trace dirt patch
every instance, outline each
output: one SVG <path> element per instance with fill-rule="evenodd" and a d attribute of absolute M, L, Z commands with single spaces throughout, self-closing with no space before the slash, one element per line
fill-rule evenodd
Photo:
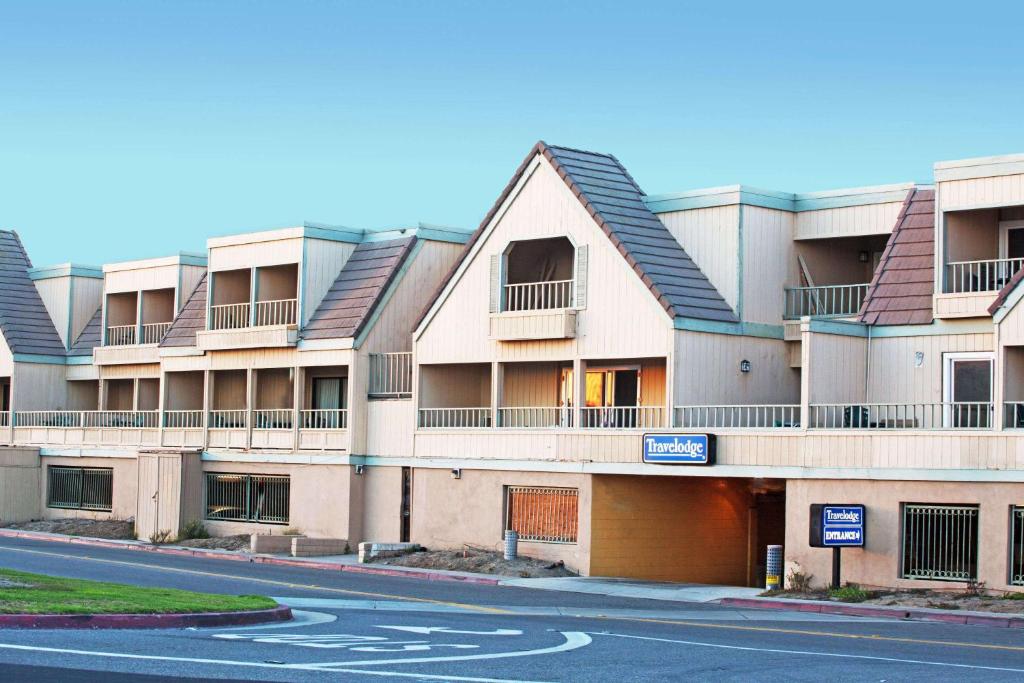
<path fill-rule="evenodd" d="M 1006 596 L 982 595 L 924 590 L 913 591 L 851 590 L 844 588 L 836 592 L 817 590 L 807 592 L 785 591 L 777 591 L 762 593 L 766 597 L 779 597 L 836 602 L 855 602 L 859 604 L 911 608 L 925 608 L 1019 614 L 1024 614 L 1024 594 L 1017 593 Z"/>
<path fill-rule="evenodd" d="M 374 563 L 409 567 L 461 571 L 527 578 L 576 576 L 560 562 L 554 563 L 521 556 L 515 560 L 506 561 L 500 553 L 486 550 L 468 548 L 464 551 L 441 550 L 416 552 L 397 557 L 375 559 Z"/>
<path fill-rule="evenodd" d="M 12 529 L 107 539 L 135 539 L 134 521 L 120 520 L 62 519 L 64 520 L 37 521 L 3 524 L 4 527 Z"/>
<path fill-rule="evenodd" d="M 15 581 L 8 579 L 0 578 L 0 589 L 9 588 L 30 588 L 34 586 L 32 584 Z"/>
<path fill-rule="evenodd" d="M 214 537 L 202 539 L 189 539 L 170 543 L 174 545 L 202 549 L 215 549 L 236 551 L 243 550 L 248 550 L 250 547 L 250 535 L 233 535 L 235 536 Z"/>

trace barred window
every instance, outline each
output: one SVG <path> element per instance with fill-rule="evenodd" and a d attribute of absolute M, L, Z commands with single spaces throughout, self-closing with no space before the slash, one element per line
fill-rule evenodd
<path fill-rule="evenodd" d="M 1009 550 L 1010 554 L 1009 583 L 1013 585 L 1024 585 L 1024 506 L 1012 506 L 1010 510 L 1010 545 Z"/>
<path fill-rule="evenodd" d="M 978 549 L 978 525 L 979 511 L 977 505 L 908 504 L 903 504 L 901 577 L 907 579 L 922 579 L 956 581 L 972 581 L 977 579 Z"/>
<path fill-rule="evenodd" d="M 289 523 L 290 497 L 290 477 L 252 474 L 218 473 L 206 473 L 206 519 L 211 520 L 254 522 L 274 524 L 285 524 Z"/>
<path fill-rule="evenodd" d="M 556 543 L 576 543 L 578 528 L 578 490 L 570 488 L 530 487 L 508 486 L 506 490 L 506 529 L 516 531 L 520 540 Z"/>
<path fill-rule="evenodd" d="M 47 466 L 47 506 L 52 508 L 112 511 L 112 468 L 93 468 L 54 466 Z"/>

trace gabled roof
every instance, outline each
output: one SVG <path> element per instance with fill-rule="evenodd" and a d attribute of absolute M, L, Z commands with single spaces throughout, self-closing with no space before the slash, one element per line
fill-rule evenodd
<path fill-rule="evenodd" d="M 93 349 L 100 345 L 101 337 L 101 327 L 102 307 L 100 307 L 91 318 L 73 344 L 68 352 L 69 356 L 91 355 Z"/>
<path fill-rule="evenodd" d="M 365 242 L 358 245 L 343 267 L 335 281 L 301 332 L 302 339 L 346 338 L 358 336 L 380 304 L 384 293 L 410 255 L 417 238 L 408 238 L 374 242 Z"/>
<path fill-rule="evenodd" d="M 1011 294 L 1018 286 L 1024 278 L 1024 270 L 1018 270 L 998 293 L 994 301 L 987 310 L 990 315 L 995 315 L 998 310 L 1006 304 Z"/>
<path fill-rule="evenodd" d="M 159 347 L 187 347 L 196 346 L 196 332 L 205 329 L 206 323 L 207 281 L 207 274 L 204 273 L 180 312 L 176 316 L 171 326 L 160 343 Z"/>
<path fill-rule="evenodd" d="M 914 189 L 908 195 L 901 210 L 868 290 L 859 318 L 861 322 L 874 325 L 905 325 L 930 324 L 933 320 L 934 262 L 934 189 Z"/>
<path fill-rule="evenodd" d="M 65 356 L 65 347 L 28 272 L 32 265 L 17 233 L 13 231 L 0 231 L 0 330 L 12 353 Z"/>
<path fill-rule="evenodd" d="M 420 325 L 493 219 L 537 154 L 544 156 L 670 316 L 738 323 L 738 318 L 717 290 L 668 230 L 643 202 L 645 194 L 618 160 L 612 155 L 548 145 L 541 140 L 530 151 L 469 241 L 459 260 L 455 263 L 415 326 Z"/>

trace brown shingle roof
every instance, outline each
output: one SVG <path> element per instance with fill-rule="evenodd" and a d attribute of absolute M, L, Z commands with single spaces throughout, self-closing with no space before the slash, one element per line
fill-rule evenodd
<path fill-rule="evenodd" d="M 1024 278 L 1024 270 L 1018 270 L 1002 289 L 998 293 L 997 297 L 987 310 L 990 315 L 994 315 L 1006 302 L 1012 292 L 1020 283 Z"/>
<path fill-rule="evenodd" d="M 344 265 L 338 276 L 301 332 L 302 339 L 346 338 L 358 336 L 368 322 L 374 311 L 380 304 L 383 295 L 409 256 L 416 241 L 415 237 L 377 242 L 366 242 L 359 244 Z"/>
<path fill-rule="evenodd" d="M 182 309 L 175 318 L 172 324 L 159 346 L 164 347 L 187 347 L 196 346 L 196 332 L 205 328 L 206 322 L 207 282 L 207 274 L 204 273 Z"/>
<path fill-rule="evenodd" d="M 65 348 L 34 283 L 28 273 L 31 263 L 17 233 L 13 231 L 0 231 L 0 330 L 12 353 L 64 356 L 66 352 Z"/>
<path fill-rule="evenodd" d="M 717 290 L 668 230 L 643 202 L 645 194 L 618 160 L 611 155 L 548 145 L 541 140 L 528 154 L 468 242 L 462 253 L 413 327 L 418 327 L 515 186 L 536 154 L 543 154 L 670 316 L 738 323 L 738 318 Z"/>
<path fill-rule="evenodd" d="M 897 325 L 930 324 L 933 319 L 934 263 L 934 189 L 913 189 L 907 196 L 870 285 L 860 313 L 860 321 L 871 325 Z"/>

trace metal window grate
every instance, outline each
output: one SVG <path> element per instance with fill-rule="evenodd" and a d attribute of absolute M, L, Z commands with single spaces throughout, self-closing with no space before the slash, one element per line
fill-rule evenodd
<path fill-rule="evenodd" d="M 924 579 L 954 581 L 972 581 L 977 579 L 978 541 L 978 505 L 903 504 L 903 512 L 901 577 L 907 579 Z"/>
<path fill-rule="evenodd" d="M 289 520 L 290 500 L 290 476 L 278 476 L 225 473 L 206 473 L 206 519 L 210 520 L 256 522 L 275 524 L 287 524 Z"/>
<path fill-rule="evenodd" d="M 516 531 L 520 540 L 554 543 L 576 543 L 578 528 L 578 490 L 567 488 L 533 487 L 507 486 L 506 491 L 506 529 Z"/>
<path fill-rule="evenodd" d="M 112 468 L 92 468 L 53 466 L 47 466 L 47 506 L 52 508 L 112 511 Z"/>
<path fill-rule="evenodd" d="M 1009 583 L 1013 585 L 1024 585 L 1024 506 L 1012 506 L 1010 510 L 1010 570 Z"/>

